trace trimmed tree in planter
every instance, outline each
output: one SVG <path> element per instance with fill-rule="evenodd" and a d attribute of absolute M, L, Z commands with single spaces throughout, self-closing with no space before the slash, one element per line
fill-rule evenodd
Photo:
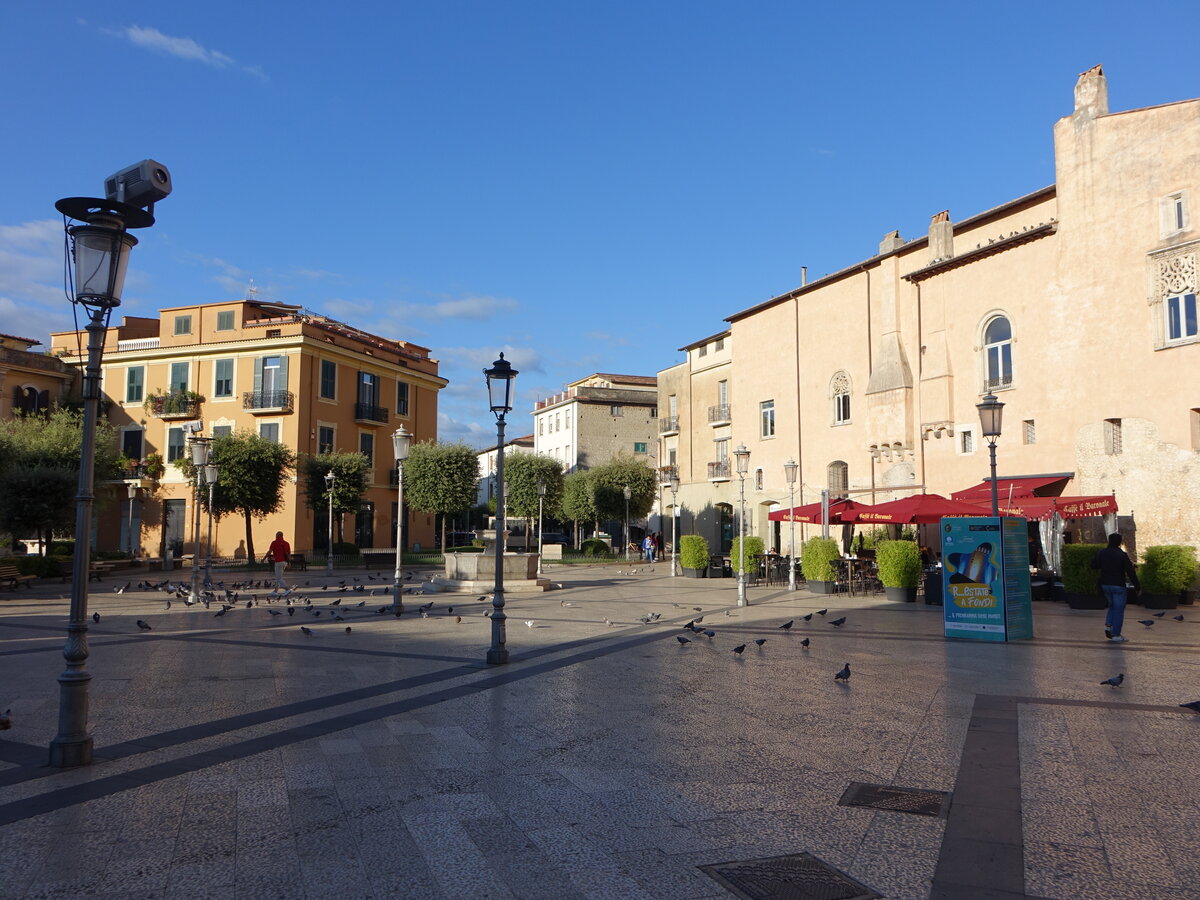
<path fill-rule="evenodd" d="M 706 540 L 702 535 L 691 534 L 681 536 L 679 540 L 679 560 L 685 576 L 696 578 L 705 577 L 709 560 L 709 548 Z"/>
<path fill-rule="evenodd" d="M 837 542 L 831 538 L 815 537 L 805 542 L 802 547 L 801 566 L 809 591 L 816 593 L 829 594 L 834 592 L 836 577 L 832 564 L 840 555 Z"/>
<path fill-rule="evenodd" d="M 1062 578 L 1064 591 L 1070 607 L 1074 609 L 1105 609 L 1108 603 L 1099 588 L 1099 572 L 1091 567 L 1096 553 L 1105 548 L 1103 544 L 1065 544 L 1062 549 Z"/>
<path fill-rule="evenodd" d="M 880 578 L 889 601 L 915 602 L 922 571 L 919 548 L 915 542 L 906 540 L 886 540 L 878 543 L 876 547 L 876 556 Z"/>
<path fill-rule="evenodd" d="M 1159 545 L 1146 548 L 1143 554 L 1144 561 L 1139 568 L 1139 580 L 1141 584 L 1141 603 L 1145 608 L 1162 609 L 1175 608 L 1182 593 L 1189 588 L 1196 579 L 1198 567 L 1195 548 L 1185 545 Z"/>
<path fill-rule="evenodd" d="M 746 573 L 753 573 L 758 572 L 760 561 L 764 553 L 762 537 L 757 536 L 747 536 L 745 540 L 745 557 L 744 564 Z M 741 560 L 741 537 L 733 539 L 730 558 L 735 576 L 738 571 Z"/>

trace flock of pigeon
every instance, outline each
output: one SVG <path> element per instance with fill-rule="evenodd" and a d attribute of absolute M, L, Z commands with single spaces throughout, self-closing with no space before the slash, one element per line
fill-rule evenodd
<path fill-rule="evenodd" d="M 1121 687 L 1125 679 L 1125 673 L 1120 673 L 1098 683 L 1102 686 L 1108 686 L 1113 689 Z M 1155 624 L 1155 618 L 1162 619 L 1167 611 L 1152 613 L 1153 617 L 1136 621 L 1149 629 Z M 1178 704 L 1180 707 L 1189 709 L 1200 714 L 1200 700 Z M 1172 617 L 1174 621 L 1182 622 L 1186 619 L 1183 614 L 1178 614 Z"/>
<path fill-rule="evenodd" d="M 716 631 L 711 628 L 700 628 L 705 616 L 702 615 L 693 619 L 683 626 L 683 630 L 706 637 L 710 643 L 716 636 Z M 835 681 L 848 684 L 851 673 L 849 661 L 834 677 Z M 791 619 L 777 626 L 777 630 L 790 633 L 797 620 Z M 839 628 L 846 624 L 847 617 L 843 616 L 826 622 L 831 626 Z M 680 635 L 675 638 L 682 649 L 693 642 L 691 638 Z M 743 643 L 732 648 L 732 652 L 738 657 L 742 656 L 748 645 Z M 650 614 L 638 620 L 647 625 L 660 618 L 658 614 Z M 806 636 L 799 642 L 804 651 L 808 651 L 811 645 L 811 638 Z M 759 637 L 753 640 L 760 652 L 768 639 Z M 800 617 L 805 623 L 813 620 L 814 612 Z M 815 614 L 822 617 L 828 616 L 828 609 L 818 610 Z M 703 612 L 702 607 L 693 607 L 694 611 Z"/>

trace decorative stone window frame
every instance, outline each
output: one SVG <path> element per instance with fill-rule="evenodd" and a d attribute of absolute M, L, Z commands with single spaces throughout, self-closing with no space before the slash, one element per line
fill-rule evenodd
<path fill-rule="evenodd" d="M 1190 192 L 1186 190 L 1178 190 L 1165 195 L 1160 200 L 1160 239 L 1168 240 L 1191 230 L 1190 215 Z"/>
<path fill-rule="evenodd" d="M 1148 254 L 1148 302 L 1151 312 L 1154 349 L 1159 350 L 1200 342 L 1200 334 L 1169 340 L 1167 336 L 1166 307 L 1165 301 L 1169 297 L 1193 293 L 1200 295 L 1200 279 L 1197 274 L 1197 255 L 1200 250 L 1200 240 L 1194 240 Z"/>
<path fill-rule="evenodd" d="M 852 415 L 853 404 L 851 403 L 852 387 L 852 382 L 848 373 L 844 370 L 836 371 L 830 380 L 829 393 L 831 412 L 831 426 L 840 426 L 852 424 L 853 420 Z M 842 398 L 845 398 L 845 418 L 841 417 Z"/>

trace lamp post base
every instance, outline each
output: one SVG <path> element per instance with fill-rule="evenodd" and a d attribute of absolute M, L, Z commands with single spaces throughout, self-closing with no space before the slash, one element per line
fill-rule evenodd
<path fill-rule="evenodd" d="M 57 739 L 52 740 L 49 749 L 49 766 L 56 768 L 71 768 L 90 765 L 93 761 L 93 740 L 91 735 L 79 740 Z"/>
<path fill-rule="evenodd" d="M 486 663 L 489 665 L 500 665 L 509 663 L 509 652 L 505 647 L 498 649 L 489 649 L 486 654 Z"/>

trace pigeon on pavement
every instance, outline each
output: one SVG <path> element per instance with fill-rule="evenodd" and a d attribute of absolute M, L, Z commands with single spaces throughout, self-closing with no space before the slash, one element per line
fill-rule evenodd
<path fill-rule="evenodd" d="M 801 642 L 801 646 L 807 650 L 810 645 L 810 639 L 806 637 Z"/>
<path fill-rule="evenodd" d="M 788 631 L 792 628 L 794 624 L 794 620 L 790 620 L 777 627 L 783 630 Z"/>
<path fill-rule="evenodd" d="M 1117 675 L 1109 678 L 1099 683 L 1101 685 L 1108 685 L 1115 689 L 1116 688 L 1120 687 L 1124 679 L 1124 673 L 1120 673 Z"/>
<path fill-rule="evenodd" d="M 754 639 L 754 643 L 760 648 L 765 644 L 767 639 L 764 638 Z"/>
<path fill-rule="evenodd" d="M 1184 621 L 1184 616 L 1181 614 L 1174 616 L 1173 619 L 1180 622 Z"/>
<path fill-rule="evenodd" d="M 741 644 L 732 649 L 734 653 L 740 655 L 744 652 L 746 646 L 745 644 Z"/>
<path fill-rule="evenodd" d="M 146 631 L 152 630 L 150 625 L 139 618 L 136 622 L 137 627 L 141 630 Z"/>
<path fill-rule="evenodd" d="M 94 623 L 99 623 L 101 618 L 100 614 L 97 612 L 93 612 L 92 618 Z"/>
<path fill-rule="evenodd" d="M 842 617 L 831 621 L 828 623 L 836 627 L 840 627 L 846 623 L 846 617 Z"/>
<path fill-rule="evenodd" d="M 810 613 L 802 617 L 804 621 L 809 622 L 807 621 L 811 621 L 813 617 L 813 613 Z"/>
<path fill-rule="evenodd" d="M 835 680 L 845 682 L 849 680 L 851 673 L 849 663 L 847 662 L 842 669 L 834 676 Z"/>
<path fill-rule="evenodd" d="M 1151 627 L 1156 623 L 1151 619 L 1145 619 L 1141 620 L 1138 620 L 1139 624 L 1142 624 L 1147 627 Z"/>
<path fill-rule="evenodd" d="M 690 639 L 682 636 L 677 636 L 677 640 L 681 646 L 691 643 Z"/>
<path fill-rule="evenodd" d="M 311 637 L 313 635 L 313 631 L 309 628 L 305 626 L 300 626 L 300 630 L 306 635 Z"/>
<path fill-rule="evenodd" d="M 825 616 L 828 612 L 828 608 L 817 611 L 817 615 Z"/>
<path fill-rule="evenodd" d="M 1153 616 L 1157 618 L 1161 618 L 1165 616 L 1165 611 L 1160 611 L 1162 612 L 1157 612 L 1152 614 Z"/>

